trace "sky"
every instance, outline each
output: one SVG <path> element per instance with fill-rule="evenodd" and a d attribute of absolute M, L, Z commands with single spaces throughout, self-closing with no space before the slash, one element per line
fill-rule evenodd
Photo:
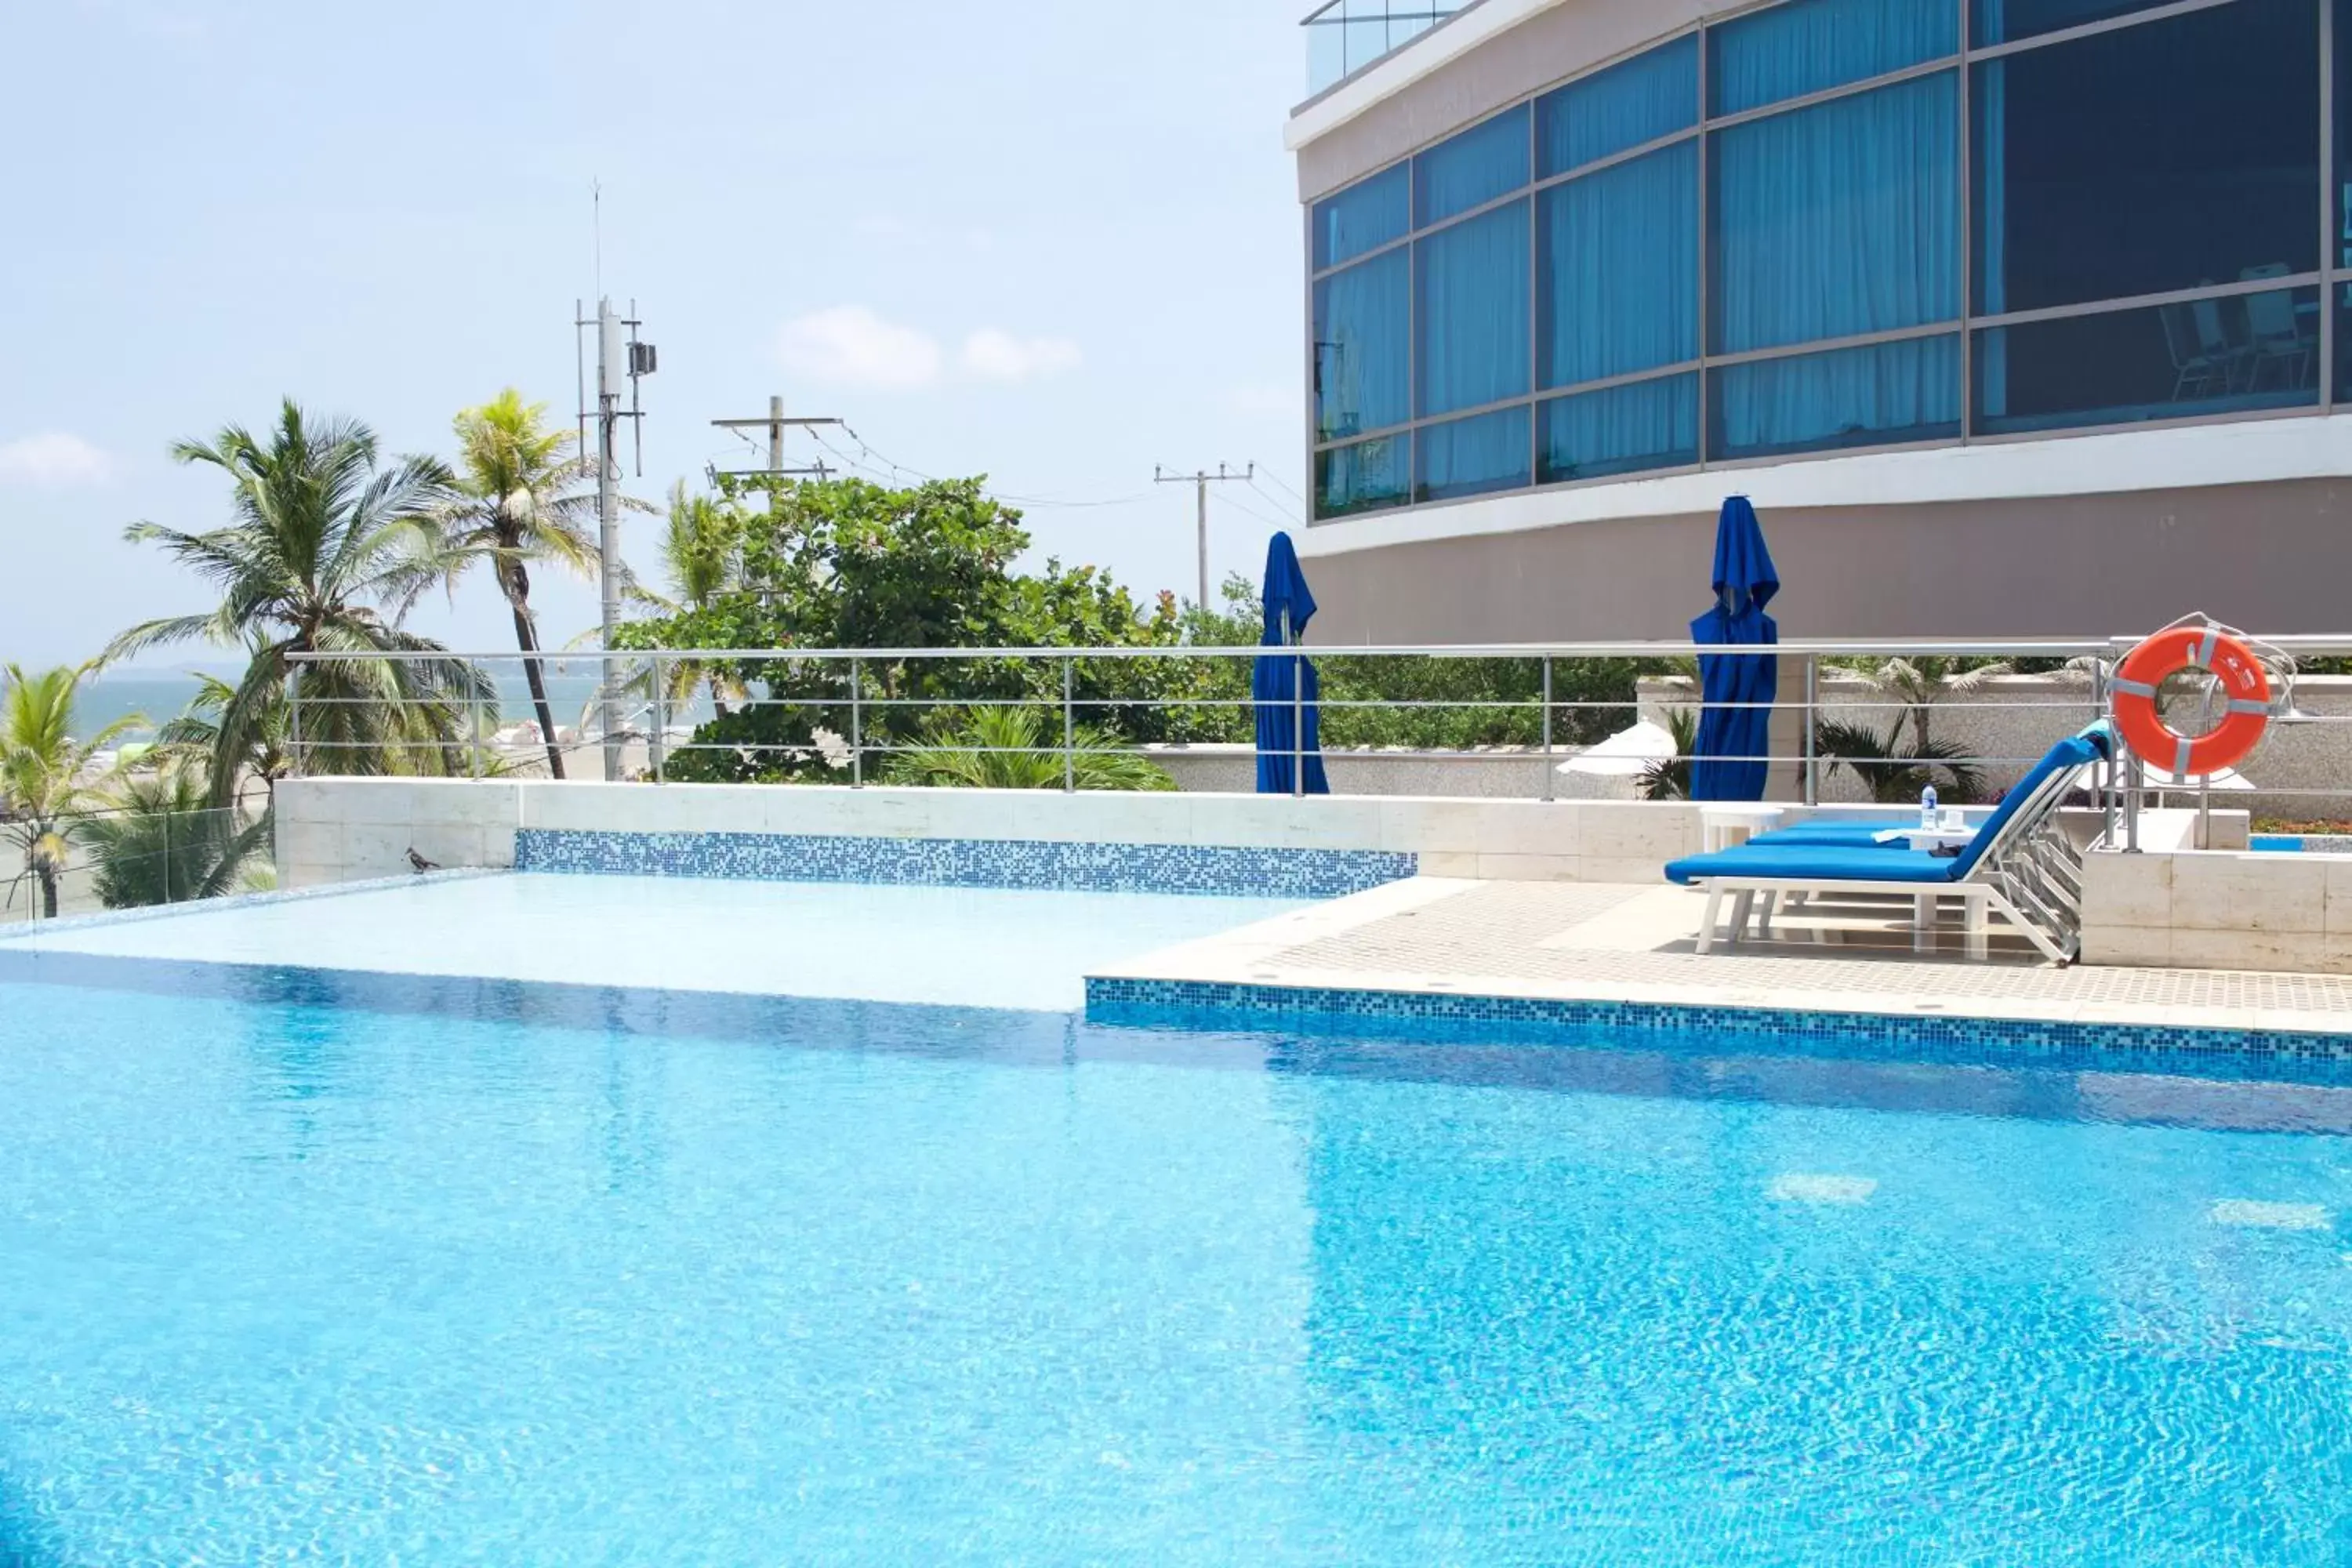
<path fill-rule="evenodd" d="M 1194 591 L 1193 489 L 1153 484 L 1153 469 L 1259 464 L 1257 483 L 1212 487 L 1213 570 L 1257 572 L 1271 531 L 1297 523 L 1302 483 L 1300 219 L 1281 126 L 1304 89 L 1303 0 L 1030 0 L 1017 6 L 941 0 L 672 0 L 654 5 L 428 0 L 362 7 L 280 0 L 47 0 L 10 7 L 9 89 L 0 100 L 10 166 L 0 245 L 0 658 L 37 665 L 89 658 L 122 626 L 209 607 L 205 585 L 121 532 L 137 519 L 200 531 L 229 521 L 220 476 L 171 462 L 170 443 L 271 419 L 281 397 L 373 425 L 389 450 L 448 453 L 451 416 L 513 384 L 567 421 L 575 403 L 573 301 L 586 298 L 603 290 L 638 306 L 661 368 L 646 384 L 643 497 L 765 455 L 709 422 L 764 414 L 773 393 L 795 414 L 843 416 L 832 455 L 796 437 L 793 461 L 847 456 L 884 474 L 981 474 L 1024 505 L 1039 555 L 1105 566 L 1139 593 Z M 512 646 L 505 607 L 486 577 L 418 610 L 412 626 L 472 652 Z M 562 642 L 594 625 L 593 586 L 557 579 L 540 591 L 543 635 Z M 653 521 L 635 522 L 625 551 L 650 568 Z M 145 665 L 223 658 L 199 647 Z"/>

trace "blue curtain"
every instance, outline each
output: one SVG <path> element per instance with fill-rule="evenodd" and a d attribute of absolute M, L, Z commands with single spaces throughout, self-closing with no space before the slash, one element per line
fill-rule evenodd
<path fill-rule="evenodd" d="M 1419 414 L 1438 415 L 1526 395 L 1530 374 L 1530 205 L 1524 200 L 1422 238 L 1415 245 Z"/>
<path fill-rule="evenodd" d="M 1441 500 L 1528 485 L 1531 456 L 1530 410 L 1522 406 L 1423 428 L 1416 432 L 1417 500 Z"/>
<path fill-rule="evenodd" d="M 1988 47 L 2156 7 L 2169 0 L 1976 0 L 1973 5 L 1975 45 Z"/>
<path fill-rule="evenodd" d="M 1324 519 L 1402 504 L 1410 495 L 1412 439 L 1406 435 L 1380 437 L 1316 454 L 1316 516 Z"/>
<path fill-rule="evenodd" d="M 1552 176 L 1696 125 L 1698 115 L 1698 37 L 1692 34 L 1552 92 L 1536 102 L 1538 178 Z"/>
<path fill-rule="evenodd" d="M 1960 263 L 1957 76 L 1944 73 L 1734 127 L 1714 134 L 1711 175 L 1715 207 L 1713 313 L 1716 352 L 1727 353 L 1957 320 Z"/>
<path fill-rule="evenodd" d="M 1694 464 L 1698 461 L 1698 376 L 1689 374 L 1554 399 L 1542 405 L 1542 464 L 1539 482 L 1550 483 Z"/>
<path fill-rule="evenodd" d="M 1956 335 L 1722 366 L 1711 372 L 1716 423 L 1710 451 L 1719 458 L 1942 437 L 1958 434 L 1961 399 L 1959 339 Z"/>
<path fill-rule="evenodd" d="M 1958 52 L 1958 16 L 1952 0 L 1793 0 L 1710 30 L 1709 92 L 1716 114 L 1731 114 L 1864 79 Z"/>
<path fill-rule="evenodd" d="M 1410 229 L 1410 169 L 1402 163 L 1391 169 L 1360 182 L 1316 205 L 1312 218 L 1314 266 L 1319 271 L 1402 237 Z"/>
<path fill-rule="evenodd" d="M 1415 226 L 1425 226 L 1492 201 L 1529 183 L 1530 152 L 1529 115 L 1526 105 L 1520 105 L 1455 136 L 1413 159 Z"/>
<path fill-rule="evenodd" d="M 1556 388 L 1697 359 L 1699 351 L 1698 145 L 1694 139 L 1540 193 L 1540 386 Z"/>
<path fill-rule="evenodd" d="M 1401 247 L 1325 278 L 1315 285 L 1314 361 L 1318 439 L 1327 441 L 1405 423 L 1410 417 L 1410 256 Z"/>

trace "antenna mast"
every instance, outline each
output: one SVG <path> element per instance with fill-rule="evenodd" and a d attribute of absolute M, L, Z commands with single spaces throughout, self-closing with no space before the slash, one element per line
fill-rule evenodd
<path fill-rule="evenodd" d="M 635 301 L 625 317 L 616 314 L 609 299 L 600 298 L 595 316 L 588 317 L 575 300 L 575 348 L 581 330 L 594 328 L 597 362 L 596 393 L 593 411 L 586 401 L 584 371 L 581 375 L 583 395 L 580 417 L 583 433 L 592 416 L 596 423 L 602 646 L 604 652 L 599 705 L 606 782 L 619 782 L 623 776 L 622 668 L 614 649 L 621 617 L 621 592 L 625 571 L 620 551 L 620 461 L 616 442 L 622 421 L 631 422 L 635 450 L 635 473 L 642 477 L 642 408 L 638 383 L 658 368 L 656 346 L 640 341 Z M 622 406 L 625 381 L 627 407 Z"/>

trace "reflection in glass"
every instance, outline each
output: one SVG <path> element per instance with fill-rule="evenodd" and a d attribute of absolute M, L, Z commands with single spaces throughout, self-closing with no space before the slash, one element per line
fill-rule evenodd
<path fill-rule="evenodd" d="M 1327 441 L 1404 423 L 1410 418 L 1410 254 L 1402 247 L 1326 277 L 1315 285 L 1314 391 L 1318 439 Z"/>
<path fill-rule="evenodd" d="M 1709 373 L 1712 424 L 1710 455 L 1719 458 L 1754 457 L 1957 437 L 1960 430 L 1960 357 L 1958 334 L 1717 367 Z"/>
<path fill-rule="evenodd" d="M 2312 0 L 2242 0 L 2235 4 L 2009 55 L 1972 68 L 1976 313 L 1992 315 L 2313 271 L 2319 261 L 2318 79 L 2311 58 L 2317 26 Z"/>
<path fill-rule="evenodd" d="M 1527 394 L 1531 367 L 1529 306 L 1530 205 L 1522 200 L 1433 234 L 1415 242 L 1418 413 L 1429 416 L 1478 406 Z"/>
<path fill-rule="evenodd" d="M 1960 261 L 1957 82 L 1955 73 L 1942 73 L 1714 132 L 1710 175 L 1714 213 L 1711 318 L 1717 352 L 1727 353 L 1917 326 L 1958 317 Z"/>
<path fill-rule="evenodd" d="M 1983 47 L 2082 26 L 2168 4 L 2170 0 L 1972 0 L 1974 46 Z"/>
<path fill-rule="evenodd" d="M 1692 34 L 1562 88 L 1537 100 L 1538 177 L 1556 175 L 1696 125 L 1698 113 L 1698 37 Z"/>
<path fill-rule="evenodd" d="M 1525 405 L 1427 427 L 1416 432 L 1416 501 L 1444 500 L 1506 489 L 1525 488 L 1529 482 L 1530 446 L 1530 413 Z"/>
<path fill-rule="evenodd" d="M 2306 289 L 2200 300 L 1990 329 L 1977 333 L 1976 426 L 1988 434 L 2109 425 L 2315 405 L 2319 389 L 2319 289 Z"/>
<path fill-rule="evenodd" d="M 1411 487 L 1411 437 L 1400 434 L 1322 451 L 1316 454 L 1316 517 L 1325 519 L 1403 504 L 1408 500 Z"/>
<path fill-rule="evenodd" d="M 1792 0 L 1710 29 L 1709 91 L 1714 114 L 1728 115 L 1855 82 L 1955 54 L 1958 47 L 1958 16 L 1951 0 Z"/>
<path fill-rule="evenodd" d="M 1529 152 L 1528 109 L 1522 104 L 1440 144 L 1412 160 L 1415 226 L 1432 225 L 1486 204 L 1529 184 Z"/>
<path fill-rule="evenodd" d="M 1539 384 L 1547 388 L 1598 380 L 1695 359 L 1698 356 L 1698 144 L 1694 139 L 1540 192 Z"/>
<path fill-rule="evenodd" d="M 1410 228 L 1410 169 L 1402 163 L 1355 184 L 1316 205 L 1312 214 L 1313 263 L 1317 271 L 1334 266 L 1402 237 Z"/>
<path fill-rule="evenodd" d="M 1541 405 L 1541 452 L 1538 481 L 1546 484 L 1694 464 L 1698 460 L 1698 375 L 1688 374 L 1553 399 Z"/>

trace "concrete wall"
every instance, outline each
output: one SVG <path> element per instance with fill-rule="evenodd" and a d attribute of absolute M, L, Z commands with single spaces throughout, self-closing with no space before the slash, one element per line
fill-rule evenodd
<path fill-rule="evenodd" d="M 300 888 L 407 872 L 409 849 L 445 868 L 512 867 L 518 828 L 644 833 L 737 833 L 1384 850 L 1418 855 L 1423 874 L 1505 879 L 1656 882 L 1666 861 L 1698 849 L 1702 834 L 1696 808 L 1680 804 L 1323 798 L 1302 801 L 1240 795 L 1127 794 L 644 784 L 493 781 L 316 779 L 283 782 L 277 787 L 277 858 L 284 886 Z"/>
<path fill-rule="evenodd" d="M 2352 973 L 2352 856 L 2201 852 L 2130 855 L 2100 851 L 2086 858 L 2083 962 L 2107 965 Z"/>
<path fill-rule="evenodd" d="M 2269 634 L 2352 633 L 2340 585 L 2352 529 L 2352 479 L 2307 479 L 2173 489 L 1906 503 L 1895 489 L 1875 506 L 1759 507 L 1785 589 L 1771 606 L 1784 637 L 2080 637 L 2149 631 L 2193 610 Z M 1716 522 L 1712 509 L 1672 516 L 1630 516 L 1354 549 L 1377 520 L 1321 525 L 1308 571 L 1321 607 L 1310 639 L 1320 646 L 1682 638 L 1705 605 Z M 1714 499 L 1747 486 L 1748 472 L 1705 475 Z M 2315 440 L 2345 420 L 2303 420 Z M 1863 460 L 1849 458 L 1790 463 L 1780 472 Z"/>

